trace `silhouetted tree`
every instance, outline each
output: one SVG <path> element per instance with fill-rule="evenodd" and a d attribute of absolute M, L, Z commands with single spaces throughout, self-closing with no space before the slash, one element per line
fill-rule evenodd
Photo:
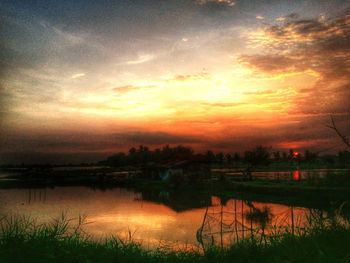
<path fill-rule="evenodd" d="M 281 156 L 280 151 L 277 151 L 273 152 L 273 157 L 275 161 L 280 161 L 281 160 Z"/>
<path fill-rule="evenodd" d="M 333 165 L 336 163 L 337 156 L 332 155 L 328 154 L 325 155 L 321 156 L 320 157 L 321 161 L 326 164 Z"/>
<path fill-rule="evenodd" d="M 262 165 L 269 165 L 270 163 L 270 155 L 269 148 L 261 146 L 257 146 L 254 150 L 250 151 L 246 151 L 244 155 L 244 161 L 249 164 L 253 166 Z"/>
<path fill-rule="evenodd" d="M 288 156 L 286 152 L 282 152 L 282 159 L 283 161 L 287 161 L 288 160 Z"/>
<path fill-rule="evenodd" d="M 233 159 L 236 164 L 241 161 L 241 157 L 239 153 L 235 152 L 237 153 L 234 153 Z"/>
<path fill-rule="evenodd" d="M 228 164 L 232 164 L 233 160 L 233 158 L 231 154 L 227 153 L 225 156 L 226 162 Z"/>
<path fill-rule="evenodd" d="M 215 154 L 211 151 L 207 151 L 206 156 L 205 154 L 206 158 L 205 158 L 207 163 L 214 163 L 216 159 L 215 156 Z"/>
<path fill-rule="evenodd" d="M 339 163 L 343 165 L 346 164 L 348 165 L 350 162 L 350 152 L 346 150 L 342 151 L 339 151 L 338 154 Z"/>
<path fill-rule="evenodd" d="M 220 164 L 223 164 L 224 160 L 224 155 L 221 151 L 220 153 L 216 154 L 216 162 Z"/>
<path fill-rule="evenodd" d="M 288 158 L 290 160 L 292 160 L 294 156 L 294 149 L 289 149 Z"/>
<path fill-rule="evenodd" d="M 303 158 L 305 162 L 311 162 L 315 160 L 317 158 L 318 154 L 316 153 L 314 153 L 308 150 L 306 150 L 304 154 L 304 158 Z"/>
<path fill-rule="evenodd" d="M 127 159 L 125 153 L 121 152 L 107 158 L 107 163 L 112 166 L 122 166 L 127 164 Z"/>

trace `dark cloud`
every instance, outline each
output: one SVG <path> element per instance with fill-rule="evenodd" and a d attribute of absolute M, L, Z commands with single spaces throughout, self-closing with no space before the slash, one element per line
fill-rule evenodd
<path fill-rule="evenodd" d="M 275 49 L 282 50 L 293 48 L 301 48 L 306 49 L 314 53 L 325 52 L 340 53 L 349 51 L 349 45 L 345 44 L 349 42 L 350 26 L 350 13 L 341 17 L 329 20 L 318 20 L 314 19 L 289 21 L 278 26 L 272 26 L 265 29 L 266 36 L 268 41 L 267 46 Z M 332 46 L 333 50 L 328 49 Z"/>
<path fill-rule="evenodd" d="M 153 147 L 157 147 L 168 144 L 176 145 L 181 144 L 193 145 L 205 142 L 202 139 L 194 136 L 182 135 L 177 135 L 161 132 L 128 131 L 108 134 L 94 134 L 86 132 L 69 132 L 59 133 L 51 132 L 47 133 L 39 132 L 17 131 L 2 135 L 0 142 L 0 164 L 25 162 L 32 163 L 43 163 L 50 162 L 54 163 L 71 162 L 82 162 L 95 160 L 100 160 L 105 157 L 114 153 L 122 151 L 127 151 L 131 146 L 146 145 Z M 58 158 L 55 161 L 54 157 Z"/>
<path fill-rule="evenodd" d="M 121 138 L 127 141 L 132 144 L 158 145 L 171 144 L 188 144 L 188 143 L 192 144 L 199 143 L 203 142 L 203 140 L 199 138 L 193 136 L 183 135 L 177 135 L 161 132 L 143 132 L 139 131 L 141 132 L 132 132 L 120 134 L 116 135 L 117 138 Z"/>
<path fill-rule="evenodd" d="M 226 127 L 225 136 L 208 141 L 205 147 L 219 151 L 226 151 L 230 152 L 235 151 L 241 152 L 253 148 L 257 145 L 271 146 L 271 147 L 279 149 L 291 148 L 295 147 L 299 150 L 303 150 L 307 149 L 312 150 L 326 150 L 336 146 L 341 148 L 342 147 L 341 143 L 332 130 L 328 129 L 326 126 L 330 120 L 329 116 L 321 115 L 317 116 L 311 115 L 305 115 L 301 117 L 297 116 L 289 122 L 285 123 L 277 129 L 273 126 L 269 127 L 260 127 L 257 125 L 252 124 L 250 130 L 243 132 L 238 132 L 244 124 L 234 123 Z M 340 130 L 346 134 L 350 134 L 350 127 L 348 123 L 350 115 L 336 115 L 336 121 L 339 126 Z"/>
<path fill-rule="evenodd" d="M 111 153 L 102 153 L 98 152 L 88 153 L 81 152 L 77 153 L 57 153 L 59 152 L 53 153 L 48 152 L 26 151 L 21 152 L 12 152 L 1 154 L 0 164 L 27 164 L 25 165 L 34 164 L 49 164 L 64 165 L 71 164 L 92 163 L 96 163 L 97 161 L 101 161 L 107 158 Z"/>
<path fill-rule="evenodd" d="M 2 130 L 7 113 L 11 98 L 8 93 L 5 89 L 3 81 L 8 72 L 9 66 L 8 58 L 7 57 L 9 53 L 7 52 L 6 52 L 8 45 L 8 40 L 6 36 L 3 32 L 4 32 L 6 28 L 5 24 L 4 13 L 0 8 L 0 137 L 2 133 Z"/>
<path fill-rule="evenodd" d="M 298 19 L 300 16 L 299 14 L 295 13 L 290 13 L 290 14 L 283 16 L 277 18 L 276 20 L 278 21 L 282 21 Z"/>
<path fill-rule="evenodd" d="M 299 20 L 287 21 L 281 25 L 268 27 L 264 29 L 264 37 L 259 38 L 267 53 L 263 55 L 244 55 L 240 57 L 240 61 L 244 64 L 255 69 L 259 72 L 266 74 L 299 73 L 309 70 L 318 74 L 319 79 L 314 87 L 310 90 L 302 90 L 296 98 L 294 102 L 295 107 L 290 113 L 320 114 L 343 113 L 349 113 L 350 97 L 349 84 L 350 86 L 350 15 L 349 14 L 329 20 Z"/>
<path fill-rule="evenodd" d="M 265 72 L 270 74 L 273 73 L 280 73 L 284 72 L 301 71 L 302 67 L 303 60 L 299 59 L 292 58 L 282 55 L 277 55 L 273 54 L 271 55 L 242 55 L 239 59 L 240 62 L 245 65 L 256 68 L 260 71 Z"/>
<path fill-rule="evenodd" d="M 298 150 L 307 149 L 325 149 L 339 143 L 336 136 L 326 126 L 329 122 L 329 116 L 304 116 L 304 121 L 293 121 L 278 128 L 272 127 L 262 127 L 252 124 L 250 129 L 246 130 L 246 124 L 235 121 L 229 122 L 221 135 L 212 138 L 186 135 L 179 135 L 158 131 L 151 132 L 139 131 L 128 131 L 106 134 L 96 134 L 85 132 L 44 133 L 19 131 L 8 133 L 1 143 L 0 152 L 0 163 L 71 163 L 90 162 L 104 159 L 107 156 L 120 151 L 127 151 L 131 146 L 146 145 L 152 148 L 160 147 L 167 144 L 176 145 L 180 144 L 190 146 L 199 151 L 204 151 L 210 149 L 218 151 L 232 152 L 236 151 L 241 152 L 259 145 L 272 146 L 276 148 L 283 148 L 289 145 L 301 145 Z M 350 132 L 348 124 L 349 115 L 337 115 L 336 120 L 339 127 L 345 133 Z"/>

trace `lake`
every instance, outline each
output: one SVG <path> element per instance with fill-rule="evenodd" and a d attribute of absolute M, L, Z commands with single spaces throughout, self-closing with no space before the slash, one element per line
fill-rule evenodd
<path fill-rule="evenodd" d="M 126 240 L 131 236 L 133 241 L 141 242 L 144 247 L 148 248 L 165 247 L 177 249 L 184 249 L 213 244 L 225 246 L 242 238 L 256 235 L 267 234 L 273 231 L 285 230 L 297 232 L 299 228 L 309 226 L 313 217 L 324 218 L 328 213 L 322 210 L 302 207 L 293 207 L 281 204 L 248 201 L 232 198 L 221 199 L 215 196 L 199 196 L 193 193 L 187 196 L 161 191 L 146 192 L 142 193 L 122 188 L 115 188 L 103 191 L 86 187 L 55 187 L 55 188 L 11 189 L 0 189 L 0 215 L 25 215 L 37 219 L 40 223 L 49 222 L 65 213 L 68 218 L 76 219 L 80 215 L 86 216 L 86 224 L 83 229 L 94 239 L 102 239 L 114 235 Z"/>
<path fill-rule="evenodd" d="M 285 171 L 252 171 L 251 174 L 253 178 L 265 179 L 272 180 L 287 180 L 296 181 L 305 180 L 311 177 L 315 178 L 316 177 L 324 177 L 330 174 L 338 175 L 343 173 L 348 172 L 348 169 L 311 169 L 307 170 L 295 169 L 297 170 Z M 242 169 L 228 168 L 223 169 L 219 168 L 217 169 L 212 169 L 213 172 L 226 175 L 228 178 L 232 178 L 242 175 Z"/>

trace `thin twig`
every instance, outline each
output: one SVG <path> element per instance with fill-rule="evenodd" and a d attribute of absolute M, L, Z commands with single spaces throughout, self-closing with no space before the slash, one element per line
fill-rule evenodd
<path fill-rule="evenodd" d="M 331 119 L 332 125 L 326 125 L 328 128 L 333 129 L 342 140 L 347 147 L 350 148 L 350 143 L 348 138 L 340 132 L 335 123 L 333 116 L 331 114 Z"/>

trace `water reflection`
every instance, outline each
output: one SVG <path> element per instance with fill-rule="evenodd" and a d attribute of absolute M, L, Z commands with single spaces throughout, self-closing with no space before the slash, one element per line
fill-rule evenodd
<path fill-rule="evenodd" d="M 295 181 L 299 181 L 301 179 L 300 175 L 300 171 L 299 170 L 295 170 L 294 172 L 293 170 L 293 180 Z"/>
<path fill-rule="evenodd" d="M 183 247 L 189 245 L 197 245 L 196 232 L 201 223 L 205 204 L 200 208 L 200 203 L 192 207 L 186 207 L 182 197 L 177 199 L 165 193 L 148 192 L 144 194 L 130 190 L 119 188 L 103 191 L 95 190 L 85 187 L 58 187 L 43 189 L 0 189 L 0 216 L 5 215 L 25 215 L 37 219 L 39 223 L 49 222 L 53 219 L 59 217 L 63 211 L 69 218 L 77 218 L 79 214 L 87 216 L 87 224 L 84 230 L 95 239 L 107 238 L 113 236 L 119 236 L 124 239 L 128 237 L 129 231 L 133 233 L 133 240 L 141 243 L 147 248 L 152 248 L 160 246 Z M 158 197 L 157 201 L 150 201 L 143 196 Z"/>
<path fill-rule="evenodd" d="M 27 189 L 28 193 L 28 197 L 26 201 L 29 204 L 33 202 L 40 202 L 45 203 L 46 201 L 47 189 L 45 188 L 41 189 L 40 187 L 39 189 L 35 188 L 34 189 L 30 188 L 31 189 Z"/>
<path fill-rule="evenodd" d="M 317 178 L 322 178 L 329 174 L 341 174 L 348 169 L 315 169 L 305 170 L 295 169 L 297 170 L 285 171 L 255 171 L 251 172 L 253 178 L 261 178 L 271 180 L 288 180 L 286 181 L 292 180 L 296 181 L 305 180 L 310 177 Z M 219 168 L 217 169 L 212 169 L 212 172 L 218 174 L 224 174 L 227 178 L 232 179 L 241 176 L 243 172 L 242 169 L 228 168 Z"/>
<path fill-rule="evenodd" d="M 332 210 L 327 211 L 302 207 L 296 207 L 273 203 L 267 203 L 235 199 L 235 198 L 223 200 L 218 197 L 202 196 L 195 193 L 183 193 L 160 191 L 137 192 L 120 188 L 101 191 L 85 187 L 58 187 L 54 188 L 18 189 L 0 189 L 0 215 L 29 215 L 40 222 L 48 222 L 54 218 L 58 218 L 64 211 L 70 219 L 76 217 L 80 214 L 87 216 L 87 224 L 84 229 L 92 238 L 99 239 L 116 235 L 126 239 L 131 232 L 133 241 L 141 242 L 144 247 L 151 248 L 162 246 L 173 248 L 183 248 L 213 245 L 225 246 L 243 238 L 259 237 L 263 243 L 265 237 L 271 233 L 276 233 L 288 231 L 296 235 L 301 227 L 305 227 L 332 214 Z"/>
<path fill-rule="evenodd" d="M 333 209 L 325 210 L 281 205 L 277 204 L 253 202 L 242 200 L 229 199 L 226 204 L 222 204 L 220 198 L 213 196 L 212 205 L 206 208 L 202 224 L 197 232 L 197 240 L 204 249 L 213 245 L 224 247 L 245 238 L 256 239 L 259 243 L 267 242 L 267 236 L 273 234 L 275 237 L 287 233 L 297 235 L 316 226 L 321 228 L 329 224 L 347 223 L 348 221 L 344 214 L 341 214 L 339 209 Z"/>

